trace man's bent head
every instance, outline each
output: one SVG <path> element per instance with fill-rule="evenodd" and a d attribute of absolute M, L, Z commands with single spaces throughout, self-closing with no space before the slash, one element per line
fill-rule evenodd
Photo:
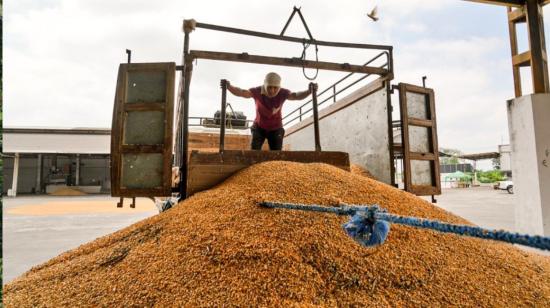
<path fill-rule="evenodd" d="M 261 93 L 269 97 L 273 97 L 277 95 L 280 89 L 281 85 L 281 78 L 277 73 L 271 72 L 265 76 L 263 89 L 262 90 L 266 93 Z"/>

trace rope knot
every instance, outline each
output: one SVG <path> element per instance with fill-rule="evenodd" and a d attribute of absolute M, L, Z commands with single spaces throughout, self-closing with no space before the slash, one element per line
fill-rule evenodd
<path fill-rule="evenodd" d="M 390 226 L 387 221 L 376 219 L 376 212 L 384 212 L 377 206 L 373 206 L 366 208 L 358 209 L 347 223 L 342 225 L 347 234 L 360 244 L 367 247 L 381 245 L 385 240 L 389 232 Z"/>

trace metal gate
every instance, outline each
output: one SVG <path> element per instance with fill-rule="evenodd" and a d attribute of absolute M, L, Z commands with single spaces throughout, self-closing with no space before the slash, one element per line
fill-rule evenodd
<path fill-rule="evenodd" d="M 111 139 L 111 196 L 133 197 L 169 196 L 171 192 L 171 174 L 172 156 L 174 88 L 175 72 L 175 63 L 141 63 L 121 64 L 119 68 L 113 116 Z"/>
<path fill-rule="evenodd" d="M 434 97 L 434 93 L 433 89 L 421 87 L 409 84 L 399 83 L 398 85 L 401 117 L 402 125 L 402 147 L 404 170 L 404 186 L 405 190 L 416 195 L 437 195 L 441 194 L 441 187 L 439 169 L 439 158 Z"/>

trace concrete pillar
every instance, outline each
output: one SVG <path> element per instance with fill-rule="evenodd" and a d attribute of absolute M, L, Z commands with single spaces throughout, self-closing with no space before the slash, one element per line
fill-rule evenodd
<path fill-rule="evenodd" d="M 75 185 L 78 186 L 79 186 L 80 170 L 80 155 L 78 154 L 76 154 L 76 168 L 75 181 Z"/>
<path fill-rule="evenodd" d="M 550 94 L 544 93 L 523 96 L 507 101 L 507 107 L 511 149 L 512 173 L 516 206 L 515 211 L 515 223 L 517 232 L 550 236 Z"/>
<path fill-rule="evenodd" d="M 19 166 L 19 162 L 20 156 L 19 158 L 19 153 L 15 153 L 13 171 L 12 183 L 12 187 L 8 192 L 8 196 L 12 197 L 16 197 L 17 192 L 18 172 Z"/>
<path fill-rule="evenodd" d="M 37 195 L 38 194 L 41 192 L 41 185 L 42 167 L 42 154 L 38 154 L 37 161 L 37 170 L 36 183 L 36 187 L 35 191 Z"/>

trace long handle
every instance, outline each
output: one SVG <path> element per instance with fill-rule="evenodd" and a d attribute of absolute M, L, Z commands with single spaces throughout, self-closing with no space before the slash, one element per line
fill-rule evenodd
<path fill-rule="evenodd" d="M 226 106 L 227 84 L 227 80 L 223 79 L 222 79 L 220 85 L 221 83 L 222 95 L 221 107 L 220 124 L 220 142 L 219 151 L 221 154 L 224 150 L 224 145 L 226 114 Z"/>
<path fill-rule="evenodd" d="M 315 150 L 317 151 L 321 151 L 320 138 L 319 131 L 318 110 L 317 97 L 316 88 L 314 83 L 309 83 L 309 88 L 311 89 L 312 95 L 313 112 L 314 122 L 315 145 Z"/>

